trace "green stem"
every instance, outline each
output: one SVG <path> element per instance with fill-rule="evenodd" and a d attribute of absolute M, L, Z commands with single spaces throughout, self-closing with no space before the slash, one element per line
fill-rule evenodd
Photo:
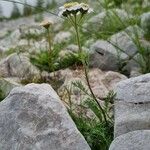
<path fill-rule="evenodd" d="M 99 107 L 103 115 L 105 123 L 106 122 L 107 124 L 107 118 L 105 112 L 100 104 L 97 99 L 94 93 L 93 92 L 93 91 L 90 84 L 89 79 L 87 67 L 85 63 L 86 62 L 82 60 L 82 61 L 84 68 L 85 75 L 87 83 L 88 86 L 92 96 L 95 101 Z"/>
<path fill-rule="evenodd" d="M 47 30 L 47 38 L 49 46 L 47 53 L 48 53 L 48 60 L 49 70 L 50 72 L 51 66 L 51 60 L 52 62 L 51 57 L 51 43 L 52 45 L 51 40 L 50 31 L 48 27 Z"/>
<path fill-rule="evenodd" d="M 49 49 L 49 53 L 51 53 L 51 49 L 52 41 L 51 43 L 50 31 L 48 27 L 47 29 L 48 39 Z"/>
<path fill-rule="evenodd" d="M 75 26 L 74 27 L 76 32 L 77 42 L 79 50 L 79 52 L 82 52 L 82 48 L 80 42 L 79 29 L 78 28 L 77 17 L 78 16 L 74 15 L 75 19 Z"/>
<path fill-rule="evenodd" d="M 89 81 L 88 73 L 87 66 L 83 57 L 81 56 L 81 60 L 84 68 L 85 76 L 87 83 L 88 86 L 91 94 L 93 98 L 99 107 L 99 108 L 102 113 L 104 120 L 106 123 L 107 125 L 107 118 L 105 113 L 102 107 L 98 101 L 95 95 L 94 94 Z M 74 14 L 75 21 L 74 22 L 74 26 L 76 33 L 77 40 L 79 51 L 80 52 L 82 52 L 82 47 L 81 46 L 79 32 L 77 20 L 77 16 L 75 15 Z M 82 55 L 82 53 L 80 54 Z"/>

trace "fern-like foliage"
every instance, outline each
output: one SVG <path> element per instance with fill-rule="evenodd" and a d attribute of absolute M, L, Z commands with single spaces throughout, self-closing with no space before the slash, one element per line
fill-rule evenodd
<path fill-rule="evenodd" d="M 36 56 L 31 56 L 31 62 L 41 70 L 43 71 L 43 70 L 51 72 L 56 71 L 62 69 L 68 68 L 69 67 L 73 67 L 75 65 L 82 65 L 82 58 L 80 57 L 86 56 L 86 54 L 82 54 L 78 53 L 68 52 L 65 56 L 61 57 L 60 56 L 60 46 L 56 45 L 55 45 L 53 50 L 49 53 L 46 51 L 40 53 L 35 55 Z"/>
<path fill-rule="evenodd" d="M 80 114 L 76 113 L 75 108 L 72 109 L 72 107 L 68 108 L 68 110 L 77 127 L 79 130 L 83 135 L 87 141 L 90 146 L 92 150 L 108 150 L 109 147 L 113 139 L 113 118 L 107 115 L 107 125 L 106 123 L 103 119 L 103 116 L 101 111 L 100 110 L 99 106 L 93 98 L 93 97 L 90 93 L 89 89 L 80 81 L 75 81 L 77 82 L 72 82 L 72 88 L 74 88 L 78 89 L 81 93 L 85 95 L 86 99 L 82 101 L 80 105 L 76 107 L 77 110 L 79 106 L 93 113 L 94 114 L 92 118 L 85 115 L 84 111 L 79 112 L 79 113 Z M 110 107 L 112 104 L 116 94 L 112 91 L 110 91 L 107 96 L 103 99 L 103 108 L 106 114 L 109 114 L 110 108 Z M 70 96 L 69 103 L 70 101 L 70 106 L 72 106 L 72 103 L 71 98 Z M 69 94 L 70 95 L 71 95 L 70 91 Z"/>

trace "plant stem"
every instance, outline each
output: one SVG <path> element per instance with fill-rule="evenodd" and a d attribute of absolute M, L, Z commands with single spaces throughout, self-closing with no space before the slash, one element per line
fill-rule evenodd
<path fill-rule="evenodd" d="M 47 29 L 48 38 L 49 50 L 49 55 L 51 52 L 51 44 L 52 44 L 51 40 L 50 31 L 48 27 Z"/>
<path fill-rule="evenodd" d="M 84 60 L 84 63 L 82 59 L 82 61 L 84 68 L 85 75 L 87 83 L 88 86 L 92 96 L 95 101 L 99 107 L 103 115 L 105 121 L 107 124 L 107 118 L 105 113 L 102 107 L 98 101 L 94 93 L 93 92 L 93 91 L 90 84 L 89 79 L 87 67 Z"/>
<path fill-rule="evenodd" d="M 75 19 L 75 27 L 74 25 L 75 28 L 77 40 L 78 48 L 79 48 L 79 52 L 82 52 L 82 48 L 80 43 L 80 39 L 78 26 L 77 21 L 77 17 L 78 16 L 74 15 Z"/>
<path fill-rule="evenodd" d="M 89 80 L 87 66 L 83 57 L 81 56 L 81 60 L 83 65 L 85 76 L 87 83 L 89 89 L 93 98 L 99 107 L 99 108 L 102 113 L 104 120 L 106 123 L 107 125 L 107 118 L 105 113 L 102 107 L 98 101 L 92 90 Z M 80 52 L 82 52 L 82 49 L 80 41 L 79 33 L 77 20 L 77 16 L 75 15 L 74 14 L 75 21 L 74 22 L 74 26 L 76 33 L 77 40 L 79 51 Z M 82 53 L 80 54 L 82 55 Z"/>

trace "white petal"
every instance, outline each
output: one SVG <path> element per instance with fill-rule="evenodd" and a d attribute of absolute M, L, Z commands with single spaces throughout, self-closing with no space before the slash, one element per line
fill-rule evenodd
<path fill-rule="evenodd" d="M 59 7 L 59 10 L 64 10 L 65 8 L 66 7 L 63 6 Z"/>
<path fill-rule="evenodd" d="M 89 8 L 88 13 L 91 13 L 95 11 L 91 8 Z"/>

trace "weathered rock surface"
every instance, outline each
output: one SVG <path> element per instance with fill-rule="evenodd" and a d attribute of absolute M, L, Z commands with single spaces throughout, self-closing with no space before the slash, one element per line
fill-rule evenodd
<path fill-rule="evenodd" d="M 45 30 L 43 29 L 42 31 L 42 27 L 39 26 L 39 22 L 35 22 L 35 19 L 36 15 L 32 15 L 34 16 L 21 18 L 15 20 L 7 21 L 0 22 L 0 31 L 1 29 L 0 36 L 0 49 L 3 49 L 3 51 L 7 51 L 11 48 L 17 48 L 15 47 L 26 45 L 30 43 L 30 48 L 34 48 L 34 45 L 35 47 L 35 49 L 39 50 L 41 47 L 42 43 L 41 42 L 39 46 L 37 42 L 36 45 L 35 44 L 35 42 L 43 36 L 44 36 Z M 62 19 L 58 18 L 60 17 L 53 16 L 48 13 L 43 13 L 43 18 L 47 18 L 47 20 L 51 20 L 54 24 L 54 28 L 53 29 L 58 32 L 61 29 L 62 25 Z M 44 44 L 44 49 L 45 47 L 45 42 Z M 29 48 L 28 46 L 28 48 L 27 51 Z M 23 42 L 22 40 L 23 38 Z M 21 39 L 21 43 L 20 41 Z"/>
<path fill-rule="evenodd" d="M 2 95 L 0 96 L 5 97 L 10 93 L 10 91 L 14 88 L 22 85 L 17 82 L 19 82 L 18 79 L 14 78 L 16 79 L 12 78 L 0 78 L 0 90 L 2 93 L 1 92 Z"/>
<path fill-rule="evenodd" d="M 139 131 L 130 132 L 126 134 L 124 134 L 116 138 L 112 143 L 109 149 L 110 150 L 149 150 L 150 148 L 150 130 L 137 130 Z"/>
<path fill-rule="evenodd" d="M 123 52 L 121 56 L 119 56 L 118 52 L 115 47 L 108 42 L 103 40 L 99 40 L 97 41 L 92 45 L 91 44 L 90 53 L 90 58 L 89 62 L 91 67 L 97 67 L 103 70 L 113 70 L 113 71 L 118 69 L 118 67 L 119 59 L 117 58 L 121 57 L 121 59 L 124 59 L 128 57 L 126 56 Z"/>
<path fill-rule="evenodd" d="M 91 31 L 99 32 L 97 31 L 101 30 L 102 26 L 106 26 L 104 25 L 109 23 L 107 22 L 110 22 L 112 18 L 118 19 L 116 18 L 118 17 L 123 21 L 127 20 L 129 17 L 129 16 L 125 10 L 117 9 L 113 9 L 111 10 L 110 10 L 102 12 L 95 16 L 89 19 L 85 25 L 84 24 L 85 28 L 92 30 L 91 29 L 93 30 Z"/>
<path fill-rule="evenodd" d="M 40 73 L 40 72 L 36 67 L 32 65 L 28 56 L 28 54 L 20 54 L 14 53 L 10 55 L 6 58 L 0 61 L 0 76 L 5 77 L 16 77 L 28 79 L 32 79 L 31 80 L 36 77 L 37 78 L 39 77 Z"/>
<path fill-rule="evenodd" d="M 96 69 L 90 69 L 89 72 L 89 78 L 91 87 L 96 97 L 100 99 L 106 97 L 108 93 L 114 89 L 115 84 L 119 82 L 120 81 L 127 79 L 127 77 L 119 73 L 110 71 L 106 72 L 104 72 L 99 69 L 95 68 Z M 66 87 L 72 90 L 71 96 L 72 102 L 79 105 L 80 104 L 82 99 L 85 99 L 87 95 L 84 93 L 80 93 L 80 90 L 74 87 L 73 89 L 72 81 L 73 82 L 79 81 L 80 82 L 88 89 L 87 87 L 87 83 L 85 79 L 84 72 L 82 69 L 73 71 L 74 70 L 70 70 L 66 69 L 68 70 L 62 70 L 60 73 L 60 71 L 55 74 L 58 78 L 63 80 L 64 82 L 62 86 L 60 87 L 58 91 L 61 96 L 62 100 L 66 101 Z M 81 96 L 82 98 L 80 99 L 79 97 Z"/>
<path fill-rule="evenodd" d="M 40 84 L 42 85 L 34 84 L 29 84 L 24 87 L 20 87 L 13 89 L 7 98 L 0 103 L 0 149 L 7 150 L 43 150 L 91 150 L 83 137 L 79 132 L 70 117 L 58 96 L 54 90 L 52 89 L 50 85 L 46 84 Z"/>
<path fill-rule="evenodd" d="M 150 12 L 148 12 L 143 14 L 142 13 L 141 20 L 141 25 L 143 29 L 145 32 L 146 33 L 150 33 Z"/>
<path fill-rule="evenodd" d="M 125 52 L 127 55 L 132 56 L 137 52 L 137 47 L 135 43 L 134 42 L 134 41 L 136 34 L 140 37 L 138 38 L 142 38 L 143 37 L 143 33 L 142 29 L 137 26 L 130 26 L 128 27 L 123 31 L 118 33 L 117 33 L 110 37 L 110 42 L 114 45 L 119 48 L 118 50 L 118 52 L 120 48 L 121 50 L 119 51 Z"/>
<path fill-rule="evenodd" d="M 97 67 L 103 70 L 112 70 L 114 71 L 119 69 L 120 65 L 126 63 L 126 65 L 122 67 L 122 70 L 125 70 L 130 73 L 132 70 L 136 70 L 136 72 L 138 67 L 139 69 L 139 64 L 135 61 L 138 60 L 137 55 L 138 48 L 134 42 L 135 34 L 134 32 L 136 32 L 140 38 L 142 38 L 144 34 L 142 30 L 137 26 L 131 26 L 125 29 L 125 30 L 115 34 L 108 39 L 107 41 L 101 40 L 96 41 L 95 43 L 91 45 L 89 53 L 90 53 L 90 65 L 93 67 Z M 128 59 L 132 57 L 135 59 Z"/>
<path fill-rule="evenodd" d="M 140 130 L 150 129 L 150 119 L 149 115 L 150 111 L 150 74 L 146 74 L 138 77 L 125 80 L 117 84 L 116 90 L 117 94 L 116 100 L 115 103 L 115 137 L 127 133 L 131 131 Z"/>
<path fill-rule="evenodd" d="M 60 32 L 57 34 L 56 35 L 54 38 L 54 43 L 58 43 L 57 44 L 68 42 L 66 41 L 70 40 L 71 36 L 71 33 L 69 32 L 62 32 L 64 31 Z"/>

